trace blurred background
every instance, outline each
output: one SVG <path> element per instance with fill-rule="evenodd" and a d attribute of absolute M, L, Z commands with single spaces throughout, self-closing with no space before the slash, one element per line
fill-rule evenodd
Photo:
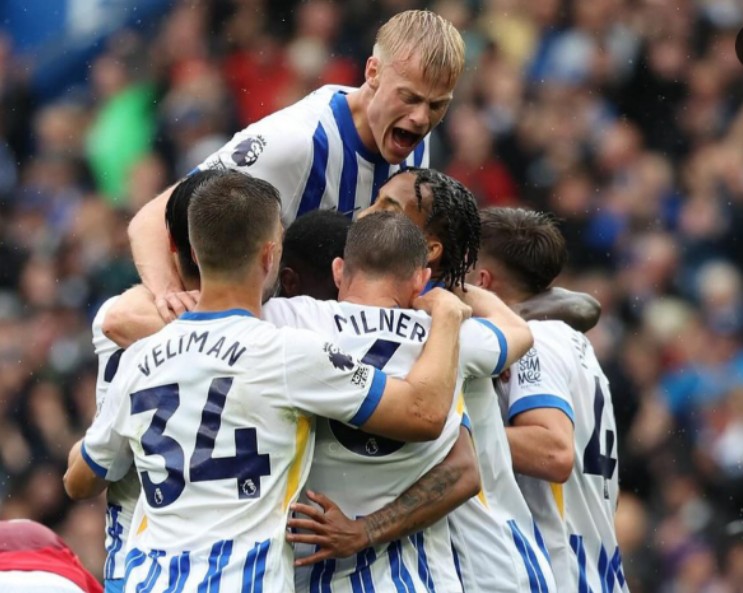
<path fill-rule="evenodd" d="M 104 506 L 100 500 L 74 505 L 64 495 L 61 479 L 68 449 L 93 419 L 96 366 L 88 328 L 98 305 L 137 281 L 125 229 L 134 212 L 249 123 L 296 100 L 323 83 L 359 84 L 377 27 L 393 13 L 427 6 L 453 21 L 466 39 L 468 66 L 445 122 L 436 130 L 431 165 L 463 181 L 485 205 L 523 205 L 557 213 L 569 243 L 570 263 L 560 284 L 593 294 L 604 306 L 600 323 L 589 335 L 610 380 L 619 429 L 621 501 L 616 522 L 627 576 L 633 593 L 730 593 L 743 591 L 743 89 L 743 68 L 734 55 L 735 36 L 743 24 L 741 0 L 345 0 L 210 0 L 6 0 L 0 3 L 0 519 L 27 517 L 47 524 L 64 536 L 95 574 L 102 574 Z"/>

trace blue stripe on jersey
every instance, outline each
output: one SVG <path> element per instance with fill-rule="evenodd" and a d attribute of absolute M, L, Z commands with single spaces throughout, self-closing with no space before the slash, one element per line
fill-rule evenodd
<path fill-rule="evenodd" d="M 219 591 L 222 572 L 224 568 L 228 563 L 232 552 L 233 543 L 232 540 L 220 540 L 213 545 L 210 552 L 208 563 L 208 570 L 203 580 L 199 585 L 197 589 L 198 593 L 218 593 Z"/>
<path fill-rule="evenodd" d="M 583 542 L 583 537 L 578 535 L 572 534 L 569 539 L 570 545 L 577 558 L 579 578 L 578 585 L 578 593 L 593 593 L 587 582 L 586 571 L 586 559 L 585 550 Z"/>
<path fill-rule="evenodd" d="M 537 544 L 547 561 L 551 565 L 551 558 L 541 533 L 535 521 L 534 524 L 534 533 Z"/>
<path fill-rule="evenodd" d="M 356 157 L 356 144 L 353 140 L 359 136 L 354 124 L 346 98 L 343 93 L 335 93 L 332 98 L 330 104 L 342 141 L 343 151 L 343 157 L 338 200 L 338 211 L 351 216 L 355 208 L 355 200 L 358 175 L 358 163 Z"/>
<path fill-rule="evenodd" d="M 616 575 L 617 579 L 620 589 L 624 589 L 625 584 L 626 580 L 623 572 L 621 554 L 618 547 L 615 550 L 615 551 L 611 561 L 611 565 L 612 569 Z"/>
<path fill-rule="evenodd" d="M 336 562 L 333 558 L 314 564 L 310 577 L 310 593 L 332 593 L 331 585 L 333 574 L 335 570 Z"/>
<path fill-rule="evenodd" d="M 516 524 L 514 520 L 509 520 L 507 523 L 511 530 L 513 539 L 520 554 L 528 575 L 531 593 L 547 593 L 548 590 L 545 582 L 544 589 L 542 588 L 543 576 L 540 580 L 540 572 L 538 563 L 535 564 L 536 558 L 532 559 L 529 553 L 530 547 L 523 534 Z"/>
<path fill-rule="evenodd" d="M 401 542 L 397 540 L 390 543 L 388 550 L 388 554 L 391 574 L 393 583 L 396 589 L 397 593 L 415 593 L 415 588 L 409 572 L 405 566 L 401 551 Z"/>
<path fill-rule="evenodd" d="M 113 379 L 118 369 L 120 360 L 123 353 L 124 353 L 124 349 L 120 348 L 113 353 L 108 360 L 104 372 L 104 382 L 110 383 Z"/>
<path fill-rule="evenodd" d="M 384 185 L 390 174 L 390 168 L 389 164 L 385 162 L 386 163 L 379 163 L 375 165 L 373 175 L 373 181 L 370 200 L 370 204 L 374 204 L 378 197 L 380 188 Z"/>
<path fill-rule="evenodd" d="M 611 562 L 609 560 L 605 547 L 601 544 L 598 565 L 599 575 L 602 588 L 602 593 L 613 593 L 614 588 L 615 576 Z"/>
<path fill-rule="evenodd" d="M 373 548 L 369 547 L 357 554 L 357 565 L 355 571 L 349 575 L 352 589 L 352 593 L 375 593 L 375 589 L 370 569 L 370 567 L 376 559 L 376 554 Z"/>
<path fill-rule="evenodd" d="M 193 321 L 203 321 L 220 319 L 232 316 L 238 316 L 255 317 L 250 311 L 239 308 L 235 308 L 227 310 L 212 312 L 204 312 L 188 311 L 182 314 L 178 319 Z"/>
<path fill-rule="evenodd" d="M 189 552 L 185 551 L 179 555 L 171 558 L 169 569 L 169 587 L 162 593 L 182 593 L 190 572 L 190 561 Z"/>
<path fill-rule="evenodd" d="M 379 152 L 373 152 L 365 146 L 354 124 L 352 114 L 347 99 L 347 92 L 340 90 L 335 93 L 331 99 L 330 105 L 334 116 L 343 145 L 351 148 L 353 152 L 357 153 L 367 161 L 373 164 L 387 163 Z"/>
<path fill-rule="evenodd" d="M 125 574 L 124 579 L 126 583 L 129 579 L 130 575 L 133 570 L 145 562 L 146 558 L 146 554 L 142 551 L 136 548 L 132 548 L 128 553 L 125 560 Z"/>
<path fill-rule="evenodd" d="M 351 424 L 358 427 L 365 423 L 377 408 L 383 394 L 386 384 L 387 376 L 382 372 L 372 367 L 371 368 L 373 372 L 372 384 L 365 398 L 357 412 L 349 422 Z"/>
<path fill-rule="evenodd" d="M 267 556 L 270 545 L 270 540 L 263 540 L 265 541 L 255 543 L 254 547 L 248 552 L 243 570 L 243 581 L 241 593 L 263 593 L 263 581 L 265 574 Z"/>
<path fill-rule="evenodd" d="M 162 571 L 162 568 L 159 563 L 158 559 L 166 554 L 161 550 L 156 550 L 152 549 L 148 555 L 151 560 L 151 564 L 145 579 L 136 588 L 137 593 L 150 593 L 154 587 Z"/>
<path fill-rule="evenodd" d="M 436 593 L 435 586 L 428 563 L 424 540 L 424 536 L 423 532 L 419 532 L 410 536 L 410 540 L 415 546 L 418 553 L 418 572 L 419 576 L 426 587 L 426 590 L 430 593 Z"/>
<path fill-rule="evenodd" d="M 461 586 L 464 593 L 464 585 L 462 577 L 461 568 L 459 557 L 459 555 L 453 543 L 451 543 L 451 547 L 454 564 L 456 573 Z"/>
<path fill-rule="evenodd" d="M 503 371 L 507 357 L 508 349 L 507 341 L 502 331 L 489 320 L 484 318 L 476 317 L 474 319 L 492 331 L 495 335 L 498 341 L 500 349 L 500 354 L 497 362 L 492 374 L 493 376 L 497 376 Z"/>
<path fill-rule="evenodd" d="M 541 408 L 555 408 L 564 412 L 574 424 L 574 413 L 572 408 L 568 402 L 562 398 L 551 394 L 535 394 L 521 398 L 509 408 L 508 418 L 509 422 L 518 414 L 534 409 Z"/>
<path fill-rule="evenodd" d="M 100 478 L 105 479 L 108 472 L 106 468 L 100 465 L 93 460 L 88 453 L 84 441 L 81 445 L 80 451 L 83 458 L 88 465 L 95 474 Z"/>
<path fill-rule="evenodd" d="M 425 149 L 425 137 L 416 147 L 414 151 L 414 167 L 421 167 L 423 160 Z"/>
<path fill-rule="evenodd" d="M 114 579 L 115 568 L 115 556 L 123 548 L 123 542 L 121 538 L 123 531 L 123 527 L 118 520 L 122 507 L 118 505 L 108 504 L 106 511 L 106 521 L 107 525 L 106 532 L 111 539 L 111 543 L 106 548 L 107 557 L 104 566 L 104 579 L 109 580 Z"/>
<path fill-rule="evenodd" d="M 471 435 L 473 431 L 472 426 L 471 420 L 468 414 L 465 412 L 462 417 L 461 422 L 461 426 L 463 426 L 470 434 Z"/>
<path fill-rule="evenodd" d="M 297 218 L 305 213 L 319 208 L 326 186 L 326 170 L 329 152 L 329 146 L 326 132 L 321 123 L 319 122 L 313 136 L 313 159 L 308 178 L 302 195 L 300 201 L 297 213 Z"/>

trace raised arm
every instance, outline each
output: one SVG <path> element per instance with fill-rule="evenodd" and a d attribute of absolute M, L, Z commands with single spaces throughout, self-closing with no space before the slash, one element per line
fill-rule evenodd
<path fill-rule="evenodd" d="M 571 291 L 560 287 L 553 287 L 521 303 L 514 308 L 525 320 L 557 320 L 562 321 L 577 331 L 586 332 L 595 326 L 599 319 L 601 312 L 601 304 L 589 294 Z"/>
<path fill-rule="evenodd" d="M 416 300 L 415 306 L 430 312 L 432 316 L 432 328 L 422 353 L 405 380 L 387 379 L 383 394 L 376 408 L 361 426 L 363 430 L 391 438 L 410 441 L 433 440 L 441 434 L 450 409 L 456 384 L 459 356 L 459 333 L 461 324 L 471 313 L 471 309 L 460 301 L 456 296 L 441 289 L 434 289 Z"/>
<path fill-rule="evenodd" d="M 494 293 L 471 285 L 466 285 L 466 291 L 459 290 L 458 294 L 465 304 L 472 308 L 473 316 L 483 319 L 497 327 L 502 333 L 506 341 L 506 358 L 501 368 L 507 367 L 526 353 L 533 344 L 533 337 L 530 329 L 526 321 L 513 311 Z"/>
<path fill-rule="evenodd" d="M 165 207 L 174 187 L 171 186 L 141 208 L 129 224 L 128 232 L 134 261 L 143 283 L 154 295 L 157 311 L 165 322 L 170 321 L 188 309 L 187 304 L 181 301 L 180 296 L 184 289 L 169 252 L 168 238 L 165 223 Z"/>
<path fill-rule="evenodd" d="M 445 459 L 394 500 L 377 511 L 365 517 L 354 520 L 347 518 L 336 504 L 322 494 L 308 492 L 308 497 L 323 509 L 300 503 L 293 504 L 292 510 L 309 518 L 291 517 L 288 522 L 288 528 L 305 530 L 312 533 L 287 533 L 287 540 L 293 543 L 306 543 L 320 546 L 316 552 L 295 562 L 295 566 L 304 566 L 329 558 L 345 558 L 373 545 L 390 542 L 421 530 L 435 523 L 478 492 L 480 488 L 479 470 L 470 434 L 463 426 L 458 439 Z"/>
<path fill-rule="evenodd" d="M 136 341 L 152 334 L 164 327 L 165 323 L 157 310 L 153 294 L 143 285 L 137 285 L 124 292 L 109 309 L 106 313 L 102 325 L 105 336 L 121 347 L 126 348 Z"/>

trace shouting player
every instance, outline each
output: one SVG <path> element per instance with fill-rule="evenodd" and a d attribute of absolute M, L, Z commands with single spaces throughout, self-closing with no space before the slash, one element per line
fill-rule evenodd
<path fill-rule="evenodd" d="M 201 169 L 220 165 L 240 170 L 270 182 L 279 190 L 283 203 L 283 220 L 288 224 L 301 214 L 317 208 L 332 208 L 348 214 L 369 205 L 388 176 L 400 167 L 428 165 L 428 134 L 442 119 L 452 99 L 453 89 L 464 66 L 464 43 L 459 33 L 448 21 L 429 11 L 409 10 L 396 15 L 379 29 L 373 51 L 366 64 L 364 82 L 360 89 L 326 85 L 293 105 L 248 126 L 201 165 Z M 158 310 L 166 321 L 193 305 L 193 300 L 185 293 L 167 255 L 167 242 L 161 216 L 169 194 L 170 188 L 142 208 L 132 221 L 129 229 L 134 259 L 144 283 L 155 294 Z"/>

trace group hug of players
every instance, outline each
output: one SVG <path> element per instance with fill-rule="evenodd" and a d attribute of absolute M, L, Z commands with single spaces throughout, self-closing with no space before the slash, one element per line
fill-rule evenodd
<path fill-rule="evenodd" d="M 143 593 L 216 592 L 402 593 L 627 591 L 613 523 L 618 496 L 616 430 L 608 383 L 582 330 L 596 322 L 598 307 L 590 297 L 550 288 L 566 261 L 565 243 L 551 216 L 521 209 L 495 208 L 479 212 L 474 197 L 460 182 L 427 167 L 429 131 L 442 120 L 464 62 L 463 40 L 451 24 L 429 11 L 406 11 L 382 25 L 360 89 L 324 86 L 298 103 L 247 127 L 185 179 L 142 208 L 130 225 L 133 254 L 144 283 L 103 304 L 92 325 L 99 364 L 96 419 L 71 453 L 64 486 L 74 499 L 108 492 L 105 590 Z"/>

